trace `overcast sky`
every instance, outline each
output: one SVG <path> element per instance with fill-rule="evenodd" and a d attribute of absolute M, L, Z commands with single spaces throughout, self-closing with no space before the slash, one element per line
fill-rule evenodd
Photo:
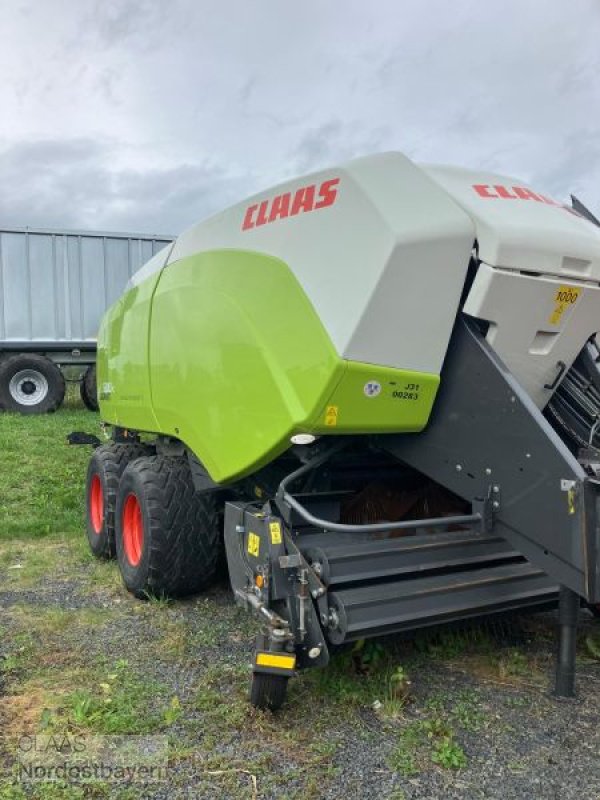
<path fill-rule="evenodd" d="M 416 160 L 480 167 L 519 176 L 545 192 L 564 200 L 572 190 L 595 212 L 600 214 L 600 0 L 305 0 L 293 3 L 279 0 L 2 0 L 0 34 L 0 226 L 37 226 L 175 233 L 205 216 L 289 176 L 376 151 L 398 149 Z"/>

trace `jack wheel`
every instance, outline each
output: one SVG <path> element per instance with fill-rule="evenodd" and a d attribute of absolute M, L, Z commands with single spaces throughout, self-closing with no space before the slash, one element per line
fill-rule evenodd
<path fill-rule="evenodd" d="M 273 711 L 277 711 L 283 704 L 285 700 L 287 691 L 288 677 L 280 675 L 274 675 L 266 673 L 253 673 L 250 692 L 250 702 L 256 708 Z"/>

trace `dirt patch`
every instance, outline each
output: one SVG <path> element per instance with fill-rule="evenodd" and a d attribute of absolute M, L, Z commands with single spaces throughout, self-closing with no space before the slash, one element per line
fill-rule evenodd
<path fill-rule="evenodd" d="M 2 731 L 7 741 L 16 740 L 23 735 L 34 735 L 39 729 L 40 718 L 44 709 L 48 707 L 48 696 L 42 689 L 28 689 L 27 694 L 7 695 L 2 698 Z"/>
<path fill-rule="evenodd" d="M 279 715 L 258 713 L 249 706 L 247 696 L 255 622 L 233 604 L 228 586 L 221 584 L 205 594 L 179 603 L 142 603 L 130 598 L 119 585 L 116 564 L 97 564 L 82 557 L 79 543 L 65 543 L 61 559 L 71 567 L 60 574 L 42 574 L 0 594 L 2 664 L 6 695 L 2 702 L 3 728 L 11 737 L 45 731 L 109 734 L 113 731 L 167 735 L 170 743 L 169 785 L 134 786 L 135 795 L 126 796 L 127 786 L 95 785 L 94 797 L 144 797 L 154 800 L 201 798 L 324 800 L 338 798 L 414 800 L 439 797 L 494 800 L 530 800 L 531 796 L 564 800 L 599 800 L 600 785 L 600 662 L 590 658 L 585 638 L 600 635 L 600 623 L 582 611 L 578 698 L 559 702 L 549 693 L 553 669 L 555 614 L 500 620 L 492 625 L 437 632 L 367 644 L 361 652 L 337 654 L 328 670 L 303 674 L 291 681 L 288 701 Z M 7 767 L 15 760 L 6 741 L 0 761 Z M 411 681 L 407 691 L 396 692 L 399 681 Z"/>

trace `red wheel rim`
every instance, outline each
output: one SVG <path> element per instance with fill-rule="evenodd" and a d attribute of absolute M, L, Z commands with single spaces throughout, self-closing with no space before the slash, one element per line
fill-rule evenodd
<path fill-rule="evenodd" d="M 103 500 L 103 490 L 101 481 L 99 476 L 95 474 L 92 479 L 90 489 L 90 515 L 92 527 L 96 534 L 100 534 L 103 526 L 104 507 Z"/>
<path fill-rule="evenodd" d="M 126 499 L 123 511 L 122 522 L 122 528 L 123 544 L 125 555 L 129 563 L 133 566 L 137 566 L 140 561 L 142 553 L 144 536 L 142 514 L 141 507 L 135 494 L 130 494 Z"/>

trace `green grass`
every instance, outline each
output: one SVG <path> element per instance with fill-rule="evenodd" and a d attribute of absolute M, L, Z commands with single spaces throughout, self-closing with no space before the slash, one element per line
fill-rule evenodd
<path fill-rule="evenodd" d="M 81 535 L 85 501 L 84 494 L 86 469 L 91 451 L 90 446 L 68 446 L 66 435 L 75 430 L 81 430 L 99 435 L 99 416 L 88 411 L 74 398 L 69 397 L 64 407 L 54 414 L 25 417 L 17 414 L 0 412 L 0 540 L 18 537 L 39 537 L 53 533 Z"/>
<path fill-rule="evenodd" d="M 524 693 L 505 698 L 504 706 L 526 712 L 532 701 L 526 686 L 547 682 L 547 663 L 534 649 L 501 646 L 484 628 L 423 633 L 412 643 L 366 641 L 334 656 L 328 669 L 305 672 L 290 682 L 288 701 L 281 716 L 258 712 L 248 704 L 249 660 L 231 655 L 229 643 L 247 644 L 249 653 L 256 623 L 239 608 L 206 595 L 192 600 L 195 625 L 182 604 L 151 597 L 145 604 L 134 600 L 124 590 L 116 563 L 94 560 L 89 551 L 84 530 L 85 478 L 91 447 L 69 447 L 65 435 L 76 429 L 99 435 L 99 419 L 72 400 L 54 416 L 26 417 L 0 413 L 0 571 L 3 591 L 25 594 L 2 612 L 0 674 L 13 734 L 71 730 L 92 734 L 164 733 L 169 736 L 173 764 L 194 765 L 198 793 L 243 799 L 252 796 L 251 775 L 258 779 L 258 794 L 306 800 L 318 800 L 335 778 L 344 727 L 366 743 L 384 739 L 393 747 L 387 766 L 400 777 L 431 771 L 466 769 L 470 742 L 499 727 L 475 680 L 520 688 Z M 28 799 L 109 797 L 131 800 L 138 795 L 100 785 L 85 789 L 56 785 L 28 787 Z M 29 595 L 51 585 L 67 599 L 62 603 L 34 603 Z M 109 647 L 110 657 L 86 649 L 98 636 L 109 645 L 123 640 L 124 654 Z M 0 800 L 20 800 L 25 797 L 20 786 L 0 781 Z M 444 681 L 444 675 L 454 672 L 475 678 L 466 690 Z M 439 679 L 428 689 L 421 674 L 423 666 L 439 668 Z M 591 635 L 585 643 L 587 659 L 600 658 L 600 645 Z M 91 605 L 70 608 L 70 597 L 86 599 Z M 531 630 L 531 638 L 543 640 L 547 628 Z M 190 678 L 169 684 L 169 675 L 186 675 Z M 403 788 L 391 796 L 401 800 Z"/>
<path fill-rule="evenodd" d="M 416 775 L 426 769 L 428 762 L 448 770 L 457 770 L 467 766 L 467 758 L 462 747 L 456 738 L 457 732 L 449 714 L 434 715 L 410 723 L 403 728 L 398 737 L 397 744 L 388 761 L 390 768 L 404 777 Z"/>
<path fill-rule="evenodd" d="M 399 716 L 409 699 L 410 689 L 410 680 L 396 653 L 373 639 L 357 644 L 351 652 L 344 652 L 334 656 L 326 670 L 316 670 L 305 673 L 301 678 L 310 693 L 340 707 L 340 713 L 353 713 L 357 706 L 371 706 L 384 717 L 391 718 Z"/>
<path fill-rule="evenodd" d="M 70 785 L 63 782 L 44 782 L 27 786 L 27 794 L 20 784 L 6 780 L 0 780 L 0 800 L 105 800 L 137 800 L 140 796 L 138 789 L 119 789 L 110 784 L 88 783 L 84 786 Z"/>
<path fill-rule="evenodd" d="M 165 705 L 163 688 L 156 684 L 135 674 L 126 659 L 118 661 L 106 671 L 105 679 L 89 688 L 75 690 L 67 696 L 64 704 L 57 714 L 57 725 L 63 728 L 66 721 L 69 728 L 88 729 L 96 733 L 105 735 L 157 733 L 164 726 L 172 725 L 179 717 L 174 713 L 179 707 L 179 701 L 174 697 Z"/>
<path fill-rule="evenodd" d="M 389 766 L 400 775 L 408 777 L 418 774 L 426 769 L 429 763 L 451 771 L 468 767 L 467 758 L 462 746 L 457 739 L 468 734 L 476 734 L 489 724 L 481 703 L 478 690 L 464 689 L 457 692 L 439 691 L 430 695 L 423 705 L 421 718 L 404 725 L 399 733 L 396 746 L 389 759 Z"/>
<path fill-rule="evenodd" d="M 459 769 L 467 766 L 467 759 L 463 749 L 454 739 L 452 735 L 448 736 L 444 736 L 436 745 L 432 753 L 432 761 L 437 764 L 447 769 Z"/>
<path fill-rule="evenodd" d="M 61 783 L 45 783 L 34 787 L 32 794 L 26 793 L 20 784 L 5 782 L 0 784 L 0 800 L 29 800 L 30 797 L 33 800 L 83 800 L 86 796 L 83 788 L 71 786 Z"/>

